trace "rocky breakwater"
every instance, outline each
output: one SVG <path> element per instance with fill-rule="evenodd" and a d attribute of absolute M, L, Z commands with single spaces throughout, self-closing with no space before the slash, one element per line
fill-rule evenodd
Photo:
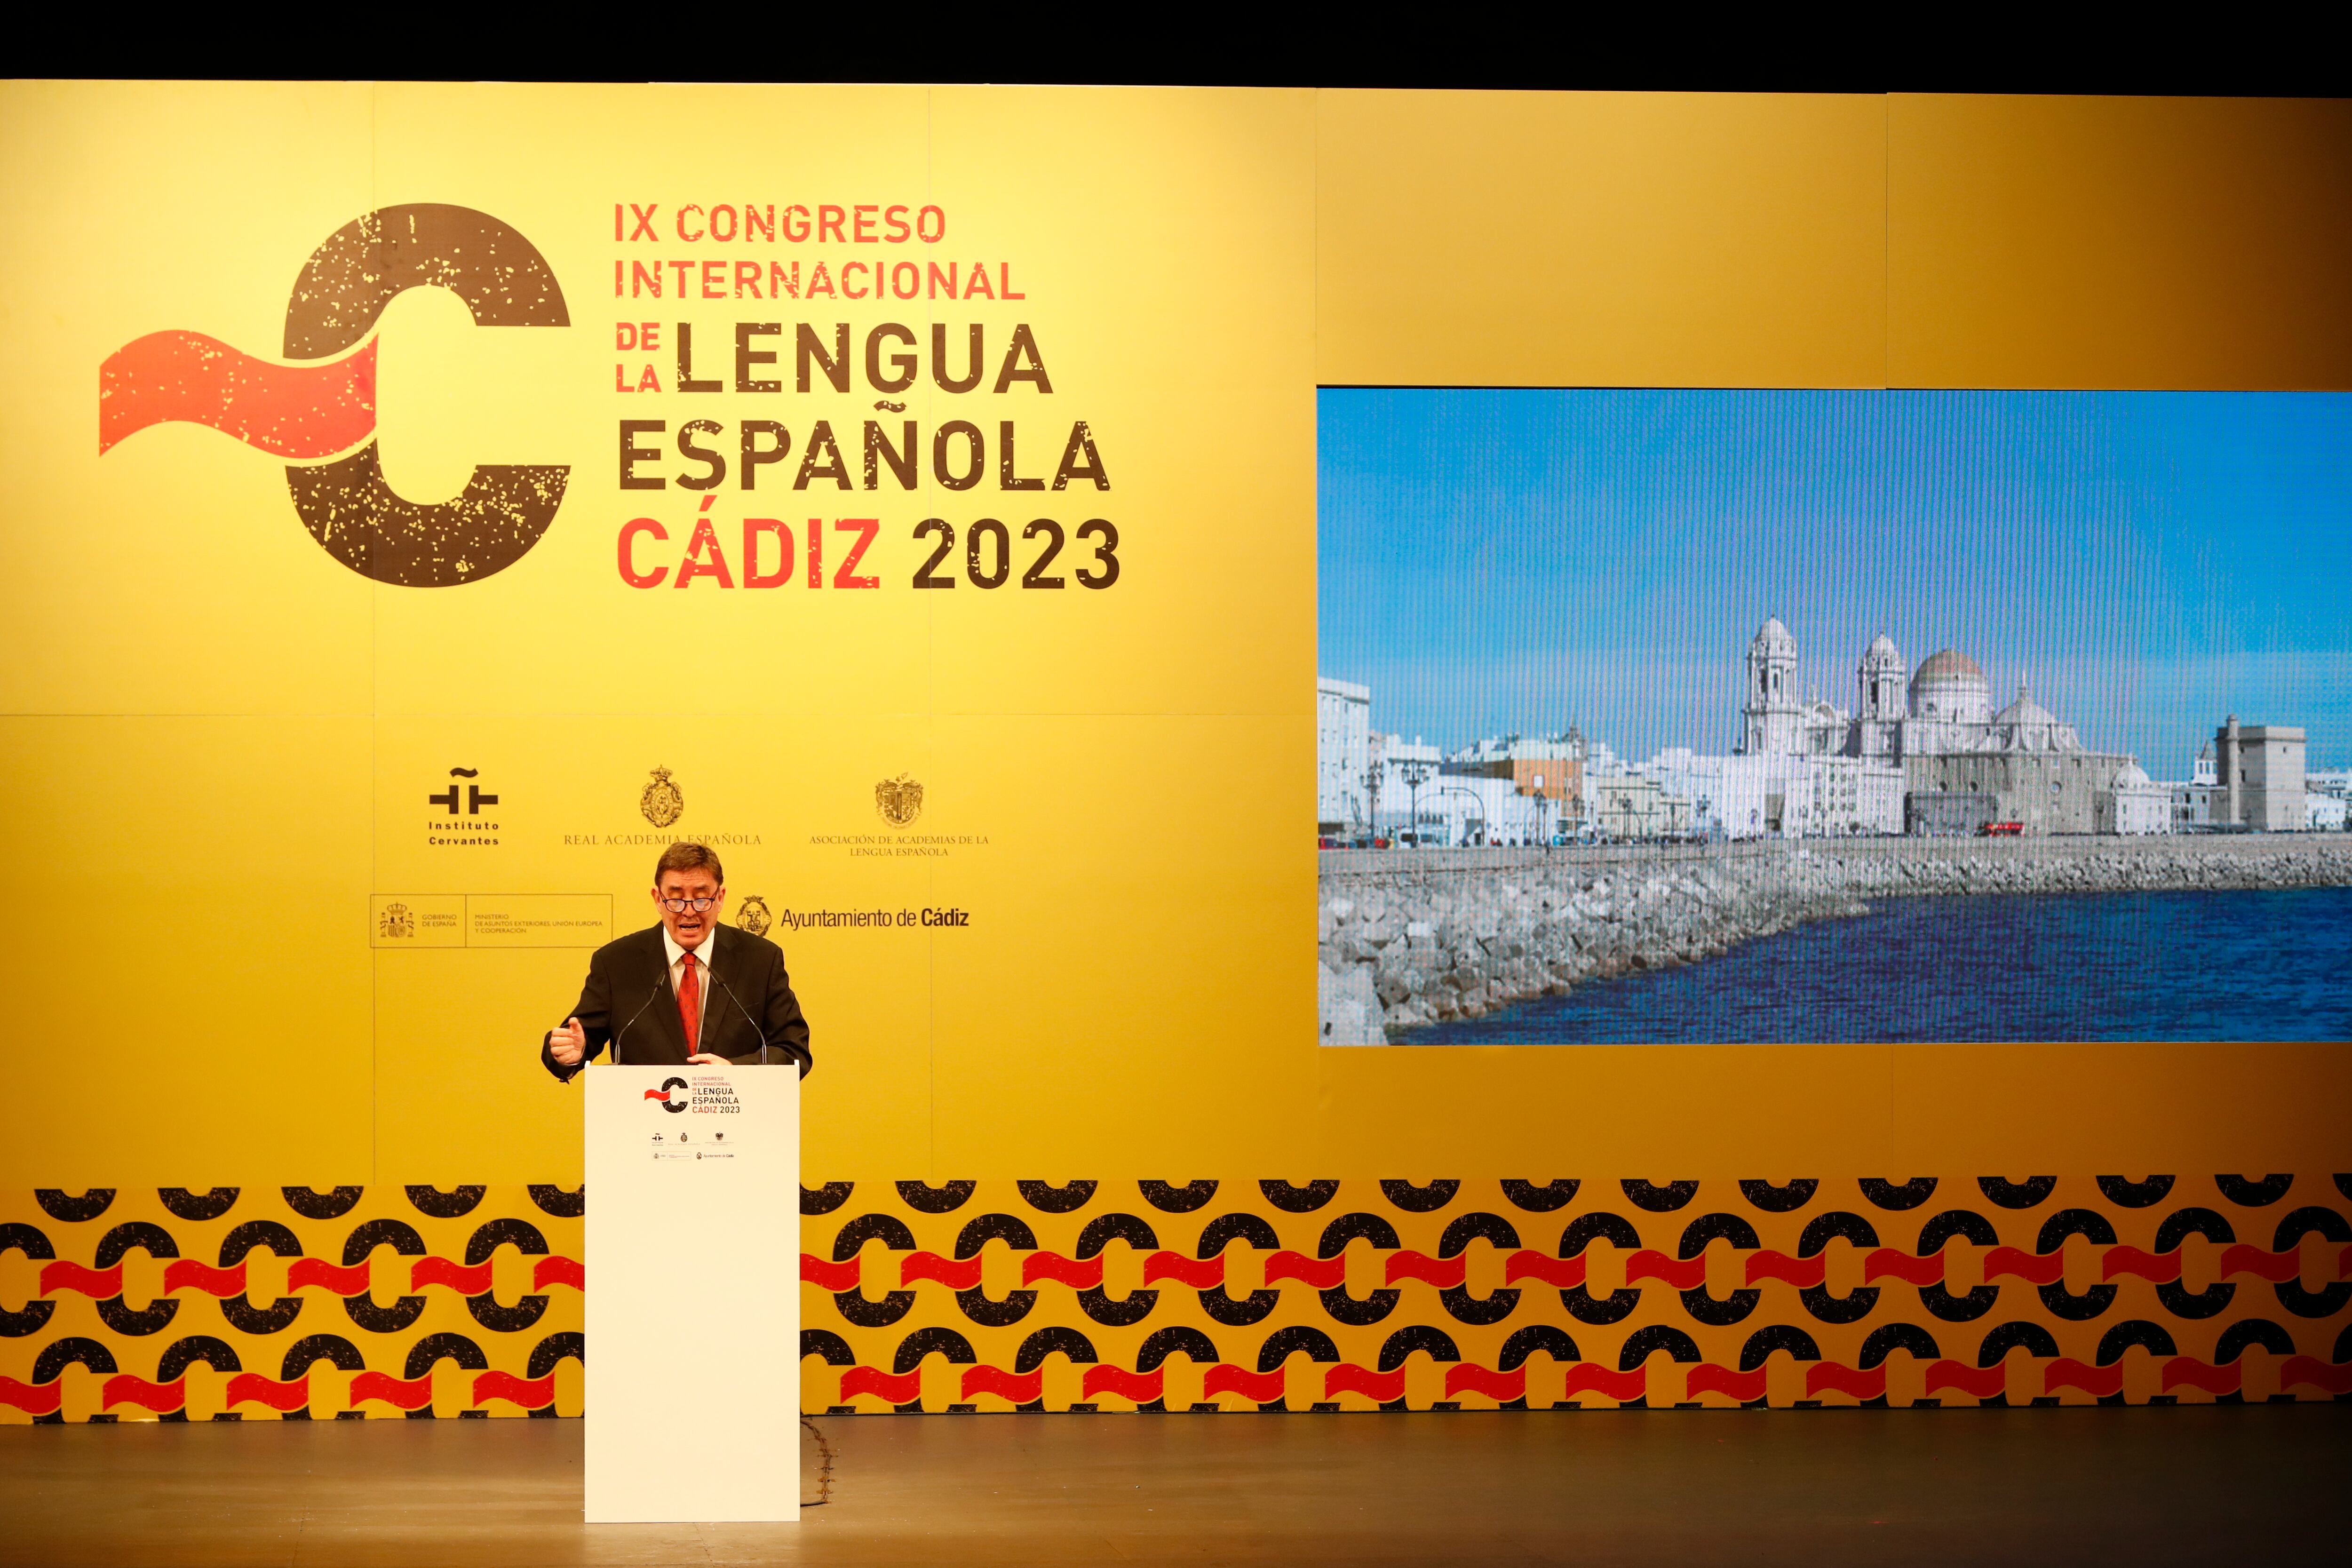
<path fill-rule="evenodd" d="M 1359 865 L 1324 868 L 1318 906 L 1319 1034 L 1324 1045 L 1378 1045 L 1402 1040 L 1426 1025 L 1484 1014 L 1628 973 L 1703 962 L 1741 943 L 1811 921 L 1867 914 L 1867 899 L 1906 896 L 2242 889 L 2352 884 L 2352 839 L 2330 838 L 1871 842 L 1848 846 L 1743 846 L 1664 858 L 1619 851 L 1605 857 L 1498 855 L 1482 865 L 1472 852 L 1445 852 L 1446 865 L 1417 864 L 1412 853 L 1358 858 Z"/>

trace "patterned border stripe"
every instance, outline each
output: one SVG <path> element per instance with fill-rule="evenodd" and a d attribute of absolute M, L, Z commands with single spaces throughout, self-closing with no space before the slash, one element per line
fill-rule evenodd
<path fill-rule="evenodd" d="M 1496 1407 L 2131 1403 L 2352 1398 L 2352 1175 L 1737 1180 L 1520 1180 L 835 1181 L 803 1191 L 803 1405 L 808 1411 L 1477 1409 Z M 529 1185 L 0 1193 L 0 1421 L 541 1417 L 579 1412 L 584 1190 Z"/>
<path fill-rule="evenodd" d="M 19 1422 L 547 1416 L 579 1413 L 584 1193 L 552 1186 L 466 1187 L 105 1190 L 0 1194 L 0 1420 Z"/>
<path fill-rule="evenodd" d="M 2161 1403 L 2352 1396 L 2352 1177 L 2214 1176 L 1619 1181 L 1353 1180 L 1036 1183 L 829 1183 L 803 1221 L 804 1406 L 811 1411 L 1454 1409 L 1582 1405 Z"/>

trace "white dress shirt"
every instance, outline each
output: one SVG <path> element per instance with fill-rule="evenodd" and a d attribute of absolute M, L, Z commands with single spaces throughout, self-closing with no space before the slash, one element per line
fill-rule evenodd
<path fill-rule="evenodd" d="M 703 1027 L 706 1024 L 713 983 L 709 974 L 710 957 L 715 946 L 717 927 L 714 923 L 707 931 L 700 945 L 692 952 L 702 973 L 698 979 L 700 994 L 698 1013 L 695 1052 L 699 1053 Z M 682 961 L 689 950 L 680 947 L 666 924 L 661 928 L 673 997 L 672 1007 L 676 1006 L 684 969 Z"/>

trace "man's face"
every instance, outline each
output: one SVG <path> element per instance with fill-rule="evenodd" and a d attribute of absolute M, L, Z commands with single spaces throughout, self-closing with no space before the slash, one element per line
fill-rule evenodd
<path fill-rule="evenodd" d="M 703 943 L 717 922 L 726 896 L 724 889 L 708 868 L 664 871 L 653 893 L 662 922 L 680 947 L 691 951 Z M 708 900 L 706 907 L 697 909 L 695 904 Z"/>

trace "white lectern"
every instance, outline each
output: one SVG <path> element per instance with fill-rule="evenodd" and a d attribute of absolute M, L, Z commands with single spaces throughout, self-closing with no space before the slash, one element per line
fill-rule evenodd
<path fill-rule="evenodd" d="M 799 1079 L 788 1065 L 734 1068 L 594 1066 L 581 1076 L 585 1088 L 585 1518 L 587 1521 L 796 1521 L 799 1516 Z"/>

